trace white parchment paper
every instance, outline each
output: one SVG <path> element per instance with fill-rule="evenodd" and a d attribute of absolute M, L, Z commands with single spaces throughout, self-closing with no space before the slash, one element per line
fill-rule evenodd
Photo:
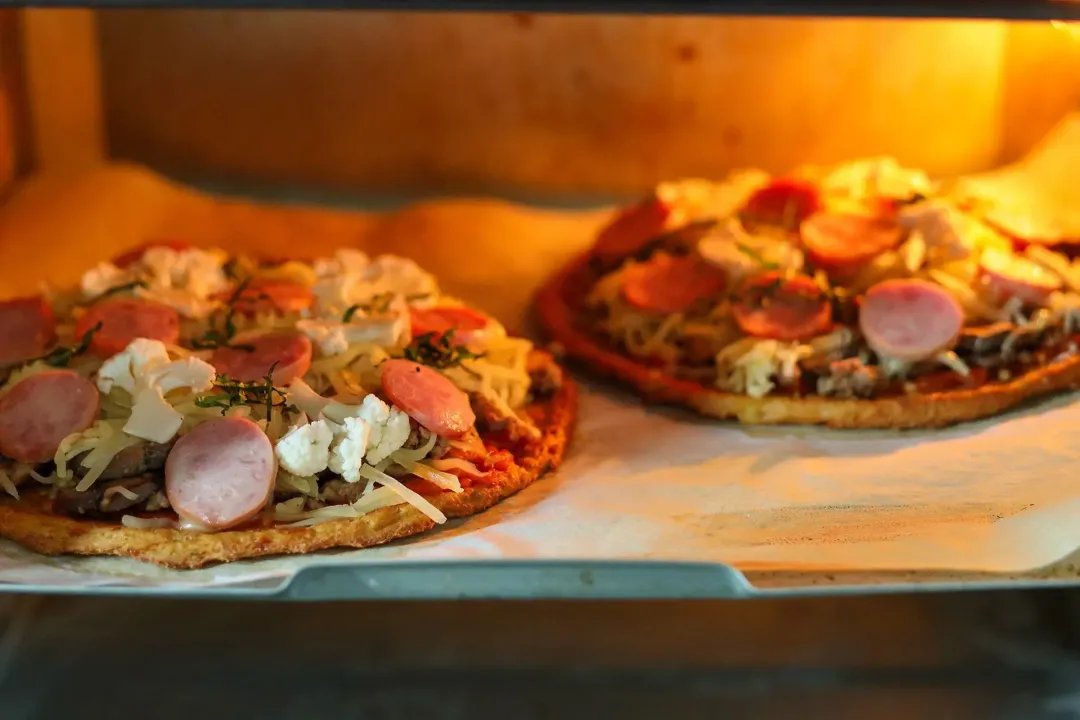
<path fill-rule="evenodd" d="M 1076 395 L 1060 396 L 999 418 L 945 430 L 910 432 L 844 432 L 805 428 L 748 428 L 703 420 L 679 411 L 645 408 L 621 391 L 588 385 L 582 394 L 577 435 L 561 470 L 491 510 L 415 539 L 380 548 L 238 563 L 199 571 L 168 571 L 133 561 L 109 558 L 42 558 L 8 543 L 0 543 L 0 582 L 40 585 L 120 584 L 199 587 L 250 583 L 286 577 L 307 564 L 510 559 L 662 560 L 728 563 L 742 568 L 1025 572 L 1051 563 L 1080 548 L 1080 408 Z M 1080 121 L 1070 118 L 1021 164 L 981 179 L 987 187 L 999 187 L 1017 197 L 1017 188 L 1049 187 L 1060 204 L 1072 204 L 1068 167 L 1080 167 Z"/>

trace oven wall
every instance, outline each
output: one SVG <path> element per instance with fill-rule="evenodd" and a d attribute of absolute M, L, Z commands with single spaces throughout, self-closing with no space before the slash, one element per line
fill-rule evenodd
<path fill-rule="evenodd" d="M 566 16 L 154 10 L 98 13 L 106 133 L 111 152 L 184 176 L 409 193 L 484 192 L 555 196 L 628 194 L 675 176 L 717 176 L 736 166 L 761 166 L 776 172 L 801 162 L 826 162 L 885 152 L 941 175 L 983 169 L 1022 153 L 1077 100 L 1078 42 L 1044 24 L 1015 26 L 991 22 L 958 22 Z"/>

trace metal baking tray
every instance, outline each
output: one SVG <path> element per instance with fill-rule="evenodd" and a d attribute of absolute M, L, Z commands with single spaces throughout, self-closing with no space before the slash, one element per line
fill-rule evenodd
<path fill-rule="evenodd" d="M 742 570 L 720 563 L 609 559 L 510 561 L 499 560 L 367 561 L 348 564 L 311 555 L 309 563 L 289 578 L 205 588 L 104 585 L 92 586 L 0 583 L 0 593 L 12 593 L 317 601 L 369 599 L 445 600 L 450 599 L 721 599 L 953 592 L 1080 586 L 1080 548 L 1073 555 L 1045 568 L 1012 575 L 985 573 L 933 571 L 841 572 L 762 568 Z M 362 199 L 318 191 L 258 188 L 241 185 L 200 182 L 188 178 L 188 184 L 209 193 L 272 203 L 318 205 L 331 208 L 373 211 L 394 209 L 425 198 L 393 196 Z M 553 203 L 534 198 L 501 196 L 524 204 L 555 209 L 582 209 L 606 204 L 594 198 Z"/>

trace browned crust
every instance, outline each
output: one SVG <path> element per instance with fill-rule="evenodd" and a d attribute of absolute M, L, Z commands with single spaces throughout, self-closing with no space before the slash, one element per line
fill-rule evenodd
<path fill-rule="evenodd" d="M 551 338 L 567 356 L 583 363 L 601 375 L 612 376 L 636 389 L 647 401 L 682 405 L 707 416 L 724 419 L 733 418 L 744 424 L 817 424 L 848 429 L 940 427 L 999 414 L 1031 398 L 1080 387 L 1080 357 L 1072 357 L 1030 371 L 1007 382 L 996 382 L 973 389 L 868 400 L 772 396 L 759 398 L 719 391 L 696 382 L 674 378 L 657 369 L 648 367 L 618 352 L 585 325 L 583 309 L 584 299 L 595 278 L 589 267 L 588 256 L 583 256 L 568 265 L 548 281 L 538 293 L 536 303 L 540 323 Z"/>
<path fill-rule="evenodd" d="M 331 521 L 310 527 L 253 529 L 207 534 L 168 529 L 135 529 L 116 524 L 71 518 L 50 513 L 30 501 L 0 501 L 0 535 L 44 555 L 76 554 L 126 556 L 172 568 L 193 569 L 216 563 L 273 555 L 307 553 L 332 548 L 364 548 L 415 535 L 434 528 L 435 523 L 410 505 L 389 506 L 355 519 Z M 560 464 L 576 418 L 577 387 L 567 378 L 555 397 L 527 408 L 542 430 L 542 438 L 522 449 L 512 449 L 516 463 L 483 486 L 473 486 L 458 494 L 446 493 L 428 499 L 450 518 L 464 517 L 483 511 L 525 487 Z"/>

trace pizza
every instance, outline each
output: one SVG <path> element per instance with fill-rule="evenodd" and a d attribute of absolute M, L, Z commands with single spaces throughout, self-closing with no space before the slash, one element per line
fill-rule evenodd
<path fill-rule="evenodd" d="M 1076 387 L 1080 382 L 1077 348 L 1080 308 L 1079 240 L 999 199 L 981 195 L 963 181 L 938 182 L 889 158 L 877 158 L 831 167 L 806 167 L 780 178 L 760 171 L 736 171 L 720 182 L 693 180 L 661 184 L 647 197 L 619 211 L 597 235 L 591 248 L 548 281 L 537 297 L 537 312 L 556 349 L 632 386 L 650 400 L 685 405 L 705 415 L 753 424 L 821 424 L 841 428 L 931 428 L 998 414 L 1030 398 Z"/>
<path fill-rule="evenodd" d="M 179 242 L 155 242 L 88 269 L 77 288 L 0 301 L 0 488 L 0 535 L 43 554 L 121 555 L 179 569 L 274 554 L 305 553 L 333 547 L 366 547 L 425 532 L 453 518 L 478 513 L 521 489 L 560 464 L 577 408 L 574 387 L 551 357 L 527 340 L 511 336 L 496 319 L 440 291 L 437 280 L 410 259 L 346 249 L 313 261 L 261 260 Z"/>

